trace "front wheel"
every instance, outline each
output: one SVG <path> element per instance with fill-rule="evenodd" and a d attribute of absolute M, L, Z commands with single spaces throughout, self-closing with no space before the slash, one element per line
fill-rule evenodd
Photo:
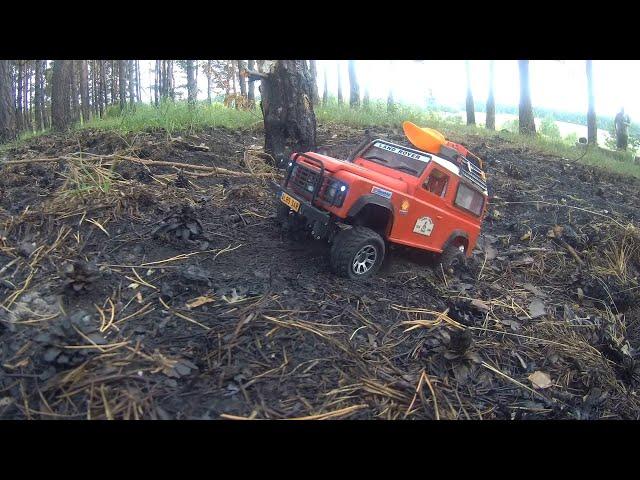
<path fill-rule="evenodd" d="M 343 277 L 353 279 L 362 279 L 372 276 L 380 267 L 384 259 L 385 247 L 384 241 L 378 233 L 366 227 L 357 226 L 349 229 L 340 231 L 335 238 L 331 250 L 331 265 L 334 272 Z"/>

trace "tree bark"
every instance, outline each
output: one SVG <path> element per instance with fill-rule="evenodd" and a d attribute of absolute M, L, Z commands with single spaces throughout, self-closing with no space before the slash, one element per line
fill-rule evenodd
<path fill-rule="evenodd" d="M 365 108 L 369 108 L 370 104 L 370 98 L 369 91 L 367 87 L 366 86 L 364 90 L 363 107 Z"/>
<path fill-rule="evenodd" d="M 126 66 L 127 60 L 119 60 L 118 71 L 119 96 L 120 106 L 120 112 L 124 111 L 126 107 L 126 76 L 125 78 L 126 70 Z"/>
<path fill-rule="evenodd" d="M 12 86 L 11 65 L 9 60 L 0 60 L 0 143 L 6 142 L 15 139 L 16 132 L 14 101 L 12 93 Z"/>
<path fill-rule="evenodd" d="M 471 85 L 471 77 L 470 64 L 469 59 L 465 61 L 466 76 L 467 84 L 466 103 L 466 107 L 467 125 L 475 125 L 475 112 L 474 103 Z"/>
<path fill-rule="evenodd" d="M 22 105 L 23 89 L 23 60 L 16 60 L 17 66 L 17 78 L 16 82 L 17 88 L 17 96 L 15 110 L 16 108 L 16 127 L 18 132 L 23 132 L 23 109 Z"/>
<path fill-rule="evenodd" d="M 348 67 L 350 87 L 350 107 L 355 108 L 360 107 L 360 91 L 355 69 L 355 60 L 348 60 Z"/>
<path fill-rule="evenodd" d="M 91 108 L 89 100 L 88 68 L 87 61 L 82 59 L 80 62 L 80 92 L 82 111 L 82 117 L 83 123 L 89 122 L 91 115 Z"/>
<path fill-rule="evenodd" d="M 212 86 L 211 84 L 212 66 L 212 62 L 211 60 L 207 60 L 206 72 L 207 82 L 207 101 L 208 105 L 212 105 L 211 90 Z"/>
<path fill-rule="evenodd" d="M 520 90 L 519 117 L 519 133 L 525 135 L 535 135 L 536 132 L 530 92 L 529 71 L 529 60 L 519 60 Z"/>
<path fill-rule="evenodd" d="M 337 65 L 338 71 L 338 104 L 341 105 L 345 102 L 343 101 L 342 84 L 340 64 L 338 61 L 338 67 Z"/>
<path fill-rule="evenodd" d="M 68 60 L 57 60 L 53 62 L 52 83 L 52 129 L 60 131 L 67 130 L 71 123 L 70 100 L 71 80 L 72 66 L 73 62 Z"/>
<path fill-rule="evenodd" d="M 78 69 L 79 65 L 79 62 L 75 60 L 72 60 L 70 69 L 71 73 L 71 79 L 70 77 L 71 87 L 71 114 L 72 122 L 78 122 L 80 119 L 80 108 L 78 87 L 79 75 Z"/>
<path fill-rule="evenodd" d="M 128 76 L 128 82 L 129 98 L 129 102 L 132 109 L 136 101 L 135 100 L 135 65 L 134 60 L 128 60 L 127 62 L 128 72 L 127 70 Z"/>
<path fill-rule="evenodd" d="M 35 67 L 34 104 L 35 122 L 35 126 L 37 131 L 43 130 L 43 126 L 42 97 L 42 75 L 43 77 L 42 60 L 35 60 Z"/>
<path fill-rule="evenodd" d="M 323 102 L 323 106 L 327 107 L 329 97 L 328 88 L 327 71 L 325 67 L 324 74 L 324 83 Z"/>
<path fill-rule="evenodd" d="M 192 107 L 195 105 L 197 97 L 197 87 L 195 77 L 194 64 L 194 60 L 186 60 L 187 85 L 188 97 L 188 104 Z"/>
<path fill-rule="evenodd" d="M 274 157 L 280 166 L 288 155 L 293 151 L 304 152 L 316 149 L 316 119 L 311 99 L 312 95 L 311 76 L 303 64 L 305 60 L 279 60 L 273 64 L 269 73 L 254 78 L 262 80 L 260 85 L 261 105 L 264 120 L 265 136 L 265 151 Z"/>
<path fill-rule="evenodd" d="M 249 108 L 254 109 L 255 107 L 255 88 L 254 81 L 249 77 L 248 84 L 248 90 L 247 95 Z M 248 60 L 248 70 L 251 71 L 255 69 L 255 60 Z"/>
<path fill-rule="evenodd" d="M 240 92 L 243 98 L 247 98 L 247 92 L 246 79 L 243 73 L 246 69 L 246 64 L 244 60 L 237 60 L 238 72 L 238 76 Z"/>
<path fill-rule="evenodd" d="M 312 100 L 315 107 L 319 102 L 319 95 L 317 81 L 317 67 L 316 60 L 310 60 L 310 72 L 312 80 Z"/>
<path fill-rule="evenodd" d="M 107 93 L 106 70 L 106 62 L 102 60 L 100 62 L 100 79 L 101 97 L 102 95 L 101 102 L 100 114 L 101 116 L 106 113 L 107 101 Z"/>
<path fill-rule="evenodd" d="M 495 130 L 495 109 L 494 86 L 494 70 L 495 62 L 491 59 L 489 66 L 489 92 L 486 107 L 486 119 L 485 124 L 487 129 L 491 130 Z"/>
<path fill-rule="evenodd" d="M 588 129 L 588 143 L 591 144 L 597 145 L 597 124 L 595 108 L 595 101 L 593 89 L 592 60 L 586 60 L 586 67 L 587 83 L 588 99 L 587 125 Z"/>

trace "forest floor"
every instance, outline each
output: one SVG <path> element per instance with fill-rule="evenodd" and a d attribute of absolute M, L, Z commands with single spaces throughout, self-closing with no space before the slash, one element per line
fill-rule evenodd
<path fill-rule="evenodd" d="M 327 263 L 328 245 L 310 240 L 294 242 L 282 234 L 274 218 L 275 201 L 267 181 L 280 175 L 258 157 L 263 140 L 260 130 L 210 129 L 173 141 L 161 133 L 119 134 L 89 130 L 35 138 L 6 152 L 0 183 L 0 419 L 217 419 L 221 418 L 402 419 L 636 419 L 640 417 L 638 350 L 640 346 L 640 298 L 638 279 L 640 264 L 640 182 L 501 140 L 492 141 L 473 135 L 455 138 L 487 161 L 490 207 L 480 241 L 467 266 L 453 273 L 435 269 L 430 256 L 395 247 L 376 277 L 357 283 L 333 276 Z M 360 129 L 320 125 L 319 144 L 328 154 L 344 158 L 363 137 Z M 137 159 L 203 165 L 209 170 L 139 163 Z M 403 142 L 400 129 L 378 128 L 375 135 Z"/>

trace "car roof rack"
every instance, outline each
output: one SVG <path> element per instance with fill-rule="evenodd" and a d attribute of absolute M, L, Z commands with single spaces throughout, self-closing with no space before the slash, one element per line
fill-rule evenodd
<path fill-rule="evenodd" d="M 481 167 L 483 161 L 469 151 L 469 158 L 462 155 L 455 149 L 445 145 L 442 145 L 439 155 L 452 162 L 460 167 L 460 176 L 468 180 L 483 191 L 487 191 L 486 176 Z"/>

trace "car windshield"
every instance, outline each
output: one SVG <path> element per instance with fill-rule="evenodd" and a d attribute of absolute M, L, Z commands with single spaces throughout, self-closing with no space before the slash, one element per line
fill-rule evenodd
<path fill-rule="evenodd" d="M 380 141 L 376 141 L 359 156 L 361 158 L 375 162 L 390 168 L 405 172 L 417 177 L 421 176 L 431 157 L 427 154 L 411 149 Z"/>

